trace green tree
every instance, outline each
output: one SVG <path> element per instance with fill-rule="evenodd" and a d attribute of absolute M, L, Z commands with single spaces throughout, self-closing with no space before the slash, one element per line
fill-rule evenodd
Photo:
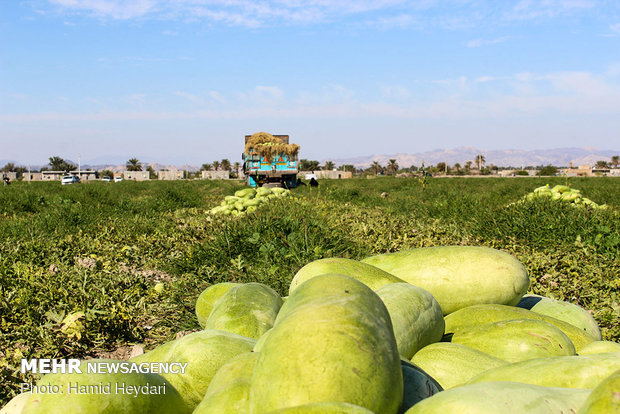
<path fill-rule="evenodd" d="M 219 170 L 220 166 L 221 165 L 219 161 L 213 161 L 212 165 L 213 165 L 214 170 L 217 171 Z"/>
<path fill-rule="evenodd" d="M 609 163 L 603 160 L 600 160 L 596 162 L 595 168 L 600 169 L 605 169 L 609 167 Z"/>
<path fill-rule="evenodd" d="M 301 159 L 299 162 L 299 167 L 301 171 L 315 171 L 320 169 L 319 161 L 313 160 Z"/>
<path fill-rule="evenodd" d="M 620 157 L 619 155 L 615 155 L 611 157 L 611 164 L 615 167 L 613 168 L 618 168 L 618 165 L 620 165 Z"/>
<path fill-rule="evenodd" d="M 49 158 L 49 164 L 51 168 L 52 171 L 72 171 L 78 168 L 74 165 L 65 161 L 64 159 L 58 156 L 54 156 Z"/>
<path fill-rule="evenodd" d="M 106 170 L 99 171 L 98 174 L 99 177 L 103 177 L 106 176 L 112 178 L 114 177 L 114 173 L 111 171 L 106 169 Z"/>
<path fill-rule="evenodd" d="M 354 165 L 348 164 L 344 164 L 346 165 L 340 165 L 342 166 L 338 167 L 338 170 L 343 171 L 355 173 L 356 171 L 356 169 Z"/>
<path fill-rule="evenodd" d="M 241 165 L 239 162 L 235 162 L 233 165 L 233 169 L 235 172 L 237 177 L 238 175 L 239 177 Z"/>
<path fill-rule="evenodd" d="M 471 167 L 473 162 L 471 161 L 467 161 L 465 164 L 465 170 L 467 171 L 471 170 Z"/>
<path fill-rule="evenodd" d="M 147 165 L 146 171 L 150 172 L 149 173 L 149 178 L 152 179 L 157 179 L 158 177 L 156 172 L 153 167 L 149 165 L 148 167 Z"/>
<path fill-rule="evenodd" d="M 372 174 L 376 175 L 380 174 L 383 170 L 383 167 L 376 161 L 374 161 L 369 168 L 369 170 Z"/>
<path fill-rule="evenodd" d="M 226 171 L 230 171 L 231 167 L 231 164 L 229 160 L 227 159 L 222 159 L 221 162 L 221 166 L 222 170 Z"/>
<path fill-rule="evenodd" d="M 136 158 L 132 158 L 127 161 L 126 166 L 127 171 L 142 171 L 142 165 L 140 161 Z"/>
<path fill-rule="evenodd" d="M 11 172 L 15 171 L 15 164 L 13 163 L 8 163 L 0 170 L 3 172 Z"/>
<path fill-rule="evenodd" d="M 58 156 L 54 156 L 49 158 L 49 162 L 50 168 L 54 171 L 60 171 L 64 170 L 65 160 Z"/>
<path fill-rule="evenodd" d="M 554 176 L 558 173 L 558 169 L 555 167 L 551 165 L 547 165 L 538 170 L 539 171 L 535 174 L 538 176 Z"/>
<path fill-rule="evenodd" d="M 23 178 L 25 173 L 27 173 L 28 169 L 26 167 L 22 166 L 17 166 L 14 171 L 17 173 L 17 177 L 18 179 L 22 179 Z"/>
<path fill-rule="evenodd" d="M 483 167 L 486 161 L 484 155 L 480 154 L 476 156 L 475 160 L 477 167 L 478 170 L 481 170 Z"/>
<path fill-rule="evenodd" d="M 200 170 L 203 171 L 210 171 L 213 167 L 211 163 L 203 163 Z"/>
<path fill-rule="evenodd" d="M 322 170 L 329 171 L 330 171 L 334 170 L 335 164 L 331 161 L 326 161 L 323 167 L 322 166 Z"/>
<path fill-rule="evenodd" d="M 397 172 L 399 168 L 399 166 L 396 159 L 390 159 L 386 167 L 386 173 L 389 175 L 396 175 Z"/>
<path fill-rule="evenodd" d="M 447 173 L 447 164 L 444 162 L 440 162 L 436 164 L 437 172 L 442 173 Z"/>

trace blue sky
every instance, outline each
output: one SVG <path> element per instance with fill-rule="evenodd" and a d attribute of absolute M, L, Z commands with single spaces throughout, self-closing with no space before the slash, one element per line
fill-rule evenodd
<path fill-rule="evenodd" d="M 15 0 L 0 4 L 0 159 L 43 165 L 53 155 L 86 162 L 122 161 L 133 156 L 147 162 L 199 164 L 223 158 L 239 161 L 244 134 L 262 131 L 288 135 L 301 146 L 301 157 L 322 160 L 376 154 L 414 153 L 433 149 L 472 146 L 482 149 L 535 149 L 584 146 L 620 150 L 620 2 L 613 0 L 380 0 L 375 1 L 279 0 L 263 1 L 231 0 Z"/>

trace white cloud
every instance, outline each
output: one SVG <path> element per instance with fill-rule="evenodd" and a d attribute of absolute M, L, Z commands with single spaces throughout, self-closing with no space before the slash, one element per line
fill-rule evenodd
<path fill-rule="evenodd" d="M 373 21 L 369 22 L 369 26 L 375 26 L 383 29 L 404 28 L 415 26 L 420 26 L 419 19 L 410 14 L 397 14 L 399 15 L 381 17 Z"/>
<path fill-rule="evenodd" d="M 597 6 L 597 1 L 593 0 L 521 0 L 513 7 L 505 13 L 505 17 L 511 20 L 523 20 L 543 18 L 552 18 L 560 15 L 564 15 L 592 9 Z"/>
<path fill-rule="evenodd" d="M 411 92 L 408 88 L 398 85 L 393 86 L 385 86 L 381 87 L 381 93 L 384 98 L 391 99 L 395 99 L 402 100 L 410 98 L 412 96 Z"/>
<path fill-rule="evenodd" d="M 179 91 L 177 91 L 173 93 L 177 96 L 183 97 L 184 98 L 195 104 L 201 105 L 205 105 L 206 101 L 202 98 L 198 96 L 185 92 Z"/>
<path fill-rule="evenodd" d="M 466 46 L 469 48 L 476 48 L 489 45 L 497 44 L 505 42 L 508 38 L 509 37 L 501 37 L 499 38 L 487 40 L 483 39 L 475 39 L 468 42 L 467 42 Z"/>
<path fill-rule="evenodd" d="M 77 113 L 73 112 L 19 113 L 1 115 L 0 121 L 11 123 L 22 123 L 42 121 L 106 121 L 119 120 L 254 119 L 264 117 L 276 119 L 366 119 L 370 118 L 435 119 L 456 120 L 503 119 L 518 116 L 538 116 L 552 113 L 572 118 L 588 115 L 620 117 L 620 81 L 606 72 L 599 73 L 583 72 L 519 73 L 508 76 L 481 76 L 470 78 L 464 76 L 427 82 L 417 82 L 415 91 L 398 84 L 379 87 L 380 94 L 373 98 L 362 98 L 353 91 L 340 85 L 331 85 L 295 93 L 287 92 L 277 85 L 260 85 L 249 90 L 223 94 L 217 91 L 210 91 L 204 97 L 178 90 L 174 94 L 198 105 L 194 108 L 177 112 L 156 112 L 154 104 L 166 98 L 135 93 L 124 98 L 125 103 L 131 106 L 130 110 L 94 101 L 97 111 Z M 425 90 L 424 97 L 417 90 Z"/>
<path fill-rule="evenodd" d="M 511 79 L 511 77 L 503 76 L 490 76 L 486 75 L 484 76 L 480 76 L 474 79 L 475 84 L 476 83 L 484 83 L 498 81 Z"/>
<path fill-rule="evenodd" d="M 66 10 L 81 11 L 93 14 L 99 17 L 103 17 L 117 19 L 129 19 L 143 16 L 157 10 L 157 6 L 160 1 L 156 0 L 133 0 L 129 1 L 121 0 L 48 0 L 54 5 Z"/>
<path fill-rule="evenodd" d="M 9 93 L 5 95 L 6 97 L 17 100 L 24 100 L 28 99 L 28 95 L 21 93 Z"/>
<path fill-rule="evenodd" d="M 210 98 L 215 101 L 219 103 L 225 103 L 227 102 L 225 97 L 220 93 L 216 91 L 210 91 L 209 94 Z"/>
<path fill-rule="evenodd" d="M 70 14 L 84 14 L 106 19 L 156 18 L 162 20 L 200 20 L 250 28 L 278 25 L 288 25 L 333 22 L 352 17 L 371 25 L 387 28 L 422 27 L 436 26 L 454 30 L 482 25 L 497 24 L 518 20 L 550 18 L 592 10 L 598 3 L 593 0 L 515 0 L 498 2 L 494 0 L 481 1 L 477 0 L 279 0 L 79 0 L 47 0 L 56 10 Z M 616 8 L 612 5 L 605 7 Z"/>

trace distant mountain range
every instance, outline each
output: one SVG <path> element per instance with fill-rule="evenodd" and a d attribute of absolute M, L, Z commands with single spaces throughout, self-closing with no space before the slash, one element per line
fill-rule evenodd
<path fill-rule="evenodd" d="M 336 165 L 351 164 L 358 168 L 368 168 L 375 160 L 384 167 L 390 160 L 395 158 L 401 169 L 412 165 L 419 166 L 423 163 L 428 166 L 443 162 L 453 165 L 459 162 L 463 167 L 468 160 L 475 164 L 476 155 L 482 154 L 485 158 L 486 165 L 492 164 L 499 167 L 520 167 L 547 165 L 564 166 L 594 165 L 599 160 L 610 161 L 611 156 L 620 155 L 620 150 L 604 150 L 593 148 L 564 148 L 541 150 L 487 150 L 466 146 L 446 150 L 440 149 L 412 154 L 401 153 L 391 154 L 382 154 L 345 158 L 326 158 L 320 161 L 333 161 Z M 110 163 L 98 159 L 96 164 L 82 164 L 80 168 L 99 171 L 106 170 L 117 172 L 125 170 L 125 163 L 118 160 L 122 159 L 114 156 Z M 150 166 L 155 170 L 186 170 L 190 172 L 198 172 L 201 166 L 187 165 L 172 165 L 157 163 L 143 163 L 143 168 Z M 18 166 L 23 164 L 13 160 L 0 160 L 0 168 L 10 162 Z M 36 170 L 42 167 L 32 165 L 31 169 Z M 76 161 L 65 160 L 76 165 Z"/>
<path fill-rule="evenodd" d="M 468 161 L 472 161 L 475 166 L 475 158 L 480 154 L 484 155 L 486 165 L 492 164 L 499 167 L 515 167 L 519 168 L 529 166 L 551 165 L 558 166 L 568 166 L 572 163 L 575 167 L 581 165 L 593 165 L 600 160 L 610 161 L 611 156 L 620 155 L 620 150 L 604 150 L 592 148 L 563 148 L 543 150 L 486 150 L 466 146 L 448 150 L 440 149 L 420 153 L 410 154 L 399 153 L 390 155 L 375 155 L 347 158 L 331 159 L 336 165 L 351 164 L 358 168 L 368 168 L 375 160 L 384 167 L 391 159 L 395 159 L 401 168 L 408 167 L 412 165 L 420 166 L 424 162 L 426 166 L 434 165 L 440 162 L 445 162 L 449 165 L 459 164 L 464 165 Z"/>

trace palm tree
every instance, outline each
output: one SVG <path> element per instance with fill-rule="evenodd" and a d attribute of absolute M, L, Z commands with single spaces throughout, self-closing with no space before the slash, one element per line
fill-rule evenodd
<path fill-rule="evenodd" d="M 49 158 L 49 164 L 53 171 L 72 171 L 76 169 L 78 168 L 74 165 L 67 162 L 62 158 L 57 156 L 54 156 Z"/>
<path fill-rule="evenodd" d="M 10 172 L 15 171 L 15 164 L 9 162 L 3 167 L 1 171 L 4 172 Z"/>
<path fill-rule="evenodd" d="M 221 162 L 221 166 L 222 170 L 227 171 L 229 171 L 231 168 L 231 164 L 229 160 L 227 159 L 222 159 Z"/>
<path fill-rule="evenodd" d="M 218 170 L 220 166 L 220 162 L 218 161 L 214 161 L 213 163 L 213 167 L 215 171 L 219 171 Z"/>
<path fill-rule="evenodd" d="M 603 160 L 601 160 L 596 162 L 595 168 L 599 169 L 603 169 L 608 168 L 609 164 L 605 161 Z"/>
<path fill-rule="evenodd" d="M 142 171 L 142 166 L 140 162 L 137 158 L 132 158 L 127 161 L 126 166 L 127 171 Z"/>
<path fill-rule="evenodd" d="M 370 171 L 376 175 L 378 175 L 383 169 L 383 167 L 376 161 L 375 161 L 371 164 L 370 169 Z"/>
<path fill-rule="evenodd" d="M 319 170 L 319 161 L 313 160 L 301 159 L 299 162 L 299 167 L 301 171 L 314 171 Z"/>
<path fill-rule="evenodd" d="M 619 155 L 615 155 L 611 157 L 611 164 L 615 167 L 613 168 L 618 168 L 618 166 L 620 163 L 620 157 Z"/>
<path fill-rule="evenodd" d="M 212 164 L 208 163 L 203 163 L 201 167 L 201 171 L 210 171 L 212 168 Z"/>
<path fill-rule="evenodd" d="M 390 175 L 395 175 L 397 172 L 399 168 L 399 166 L 395 159 L 390 159 L 387 166 L 386 165 L 387 174 Z"/>
<path fill-rule="evenodd" d="M 456 172 L 458 172 L 460 170 L 461 166 L 458 162 L 456 163 L 455 163 L 453 167 Z"/>
<path fill-rule="evenodd" d="M 485 159 L 484 155 L 480 154 L 476 156 L 476 163 L 478 170 L 481 170 L 484 165 L 486 160 Z"/>
<path fill-rule="evenodd" d="M 356 169 L 354 165 L 349 164 L 345 164 L 338 167 L 339 172 L 340 171 L 343 171 L 355 173 Z"/>
<path fill-rule="evenodd" d="M 322 169 L 328 171 L 330 171 L 334 169 L 335 165 L 332 161 L 326 161 Z"/>
<path fill-rule="evenodd" d="M 233 164 L 233 168 L 237 175 L 239 175 L 241 166 L 242 165 L 238 162 L 236 162 Z"/>
<path fill-rule="evenodd" d="M 472 165 L 472 161 L 467 161 L 465 164 L 465 168 L 466 170 L 470 170 Z"/>
<path fill-rule="evenodd" d="M 49 164 L 52 170 L 55 171 L 60 171 L 64 170 L 65 160 L 58 156 L 54 156 L 49 158 Z"/>

